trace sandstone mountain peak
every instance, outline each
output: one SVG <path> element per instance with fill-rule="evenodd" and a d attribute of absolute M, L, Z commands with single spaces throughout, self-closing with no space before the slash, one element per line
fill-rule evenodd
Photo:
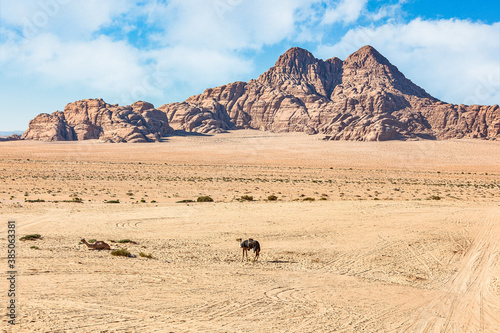
<path fill-rule="evenodd" d="M 275 65 L 276 66 L 291 66 L 299 64 L 310 64 L 316 62 L 317 60 L 310 52 L 304 49 L 297 47 L 293 47 L 288 50 L 283 54 L 279 57 Z"/>
<path fill-rule="evenodd" d="M 317 59 L 307 50 L 296 47 L 290 49 L 280 56 L 274 66 L 254 80 L 247 82 L 236 82 L 206 90 L 201 94 L 190 97 L 185 102 L 165 104 L 155 109 L 152 104 L 141 101 L 122 107 L 105 103 L 102 99 L 84 100 L 68 104 L 64 111 L 40 115 L 30 122 L 30 129 L 23 134 L 23 139 L 64 140 L 98 139 L 114 142 L 133 142 L 156 141 L 160 137 L 176 130 L 204 133 L 216 133 L 245 128 L 283 132 L 305 132 L 311 134 L 323 134 L 325 138 L 332 140 L 360 140 L 365 141 L 403 139 L 487 138 L 492 139 L 500 138 L 500 110 L 498 106 L 474 106 L 454 105 L 440 102 L 408 79 L 386 58 L 371 46 L 364 46 L 343 61 L 335 57 L 325 60 Z"/>
<path fill-rule="evenodd" d="M 405 77 L 394 65 L 374 48 L 368 45 L 361 48 L 353 54 L 349 55 L 343 63 L 343 75 L 346 81 L 355 82 L 357 87 L 362 86 L 368 89 L 380 92 L 384 92 L 400 94 L 435 100 L 435 99 L 418 86 Z"/>
<path fill-rule="evenodd" d="M 372 59 L 382 64 L 389 64 L 389 61 L 373 47 L 369 45 L 367 45 L 362 47 L 357 51 L 353 53 L 346 58 L 346 62 L 349 59 Z"/>
<path fill-rule="evenodd" d="M 386 66 L 389 68 L 395 67 L 387 59 L 374 48 L 368 45 L 361 48 L 357 51 L 350 55 L 345 59 L 344 64 L 346 66 L 358 68 L 375 67 L 382 66 Z"/>

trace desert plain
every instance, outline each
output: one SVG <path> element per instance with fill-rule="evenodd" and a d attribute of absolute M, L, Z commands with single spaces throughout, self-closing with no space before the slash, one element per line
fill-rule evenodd
<path fill-rule="evenodd" d="M 159 143 L 137 144 L 112 144 L 95 141 L 59 142 L 12 141 L 0 143 L 0 233 L 2 265 L 0 326 L 4 332 L 500 332 L 500 142 L 480 140 L 358 142 L 333 142 L 299 133 L 275 133 L 241 130 L 225 134 L 172 136 Z M 7 324 L 7 221 L 16 221 L 17 248 L 16 265 L 16 326 Z M 81 238 L 103 240 L 114 249 L 128 249 L 136 258 L 112 256 L 109 251 L 94 251 L 79 243 Z M 238 237 L 258 239 L 262 248 L 259 260 L 242 260 Z M 20 236 L 41 234 L 41 240 L 19 241 Z M 210 196 L 214 202 L 195 202 L 199 196 Z M 125 238 L 135 243 L 118 243 Z M 138 256 L 142 252 L 152 258 Z"/>

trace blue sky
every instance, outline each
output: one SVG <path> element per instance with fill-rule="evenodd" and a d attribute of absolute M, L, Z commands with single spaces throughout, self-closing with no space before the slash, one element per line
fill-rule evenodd
<path fill-rule="evenodd" d="M 86 98 L 102 98 L 109 103 L 126 105 L 138 100 L 146 100 L 157 106 L 183 100 L 208 88 L 235 81 L 249 81 L 273 66 L 279 55 L 294 46 L 305 47 L 321 60 L 336 56 L 343 59 L 366 44 L 374 46 L 408 77 L 432 95 L 446 102 L 470 104 L 500 104 L 500 5 L 495 1 L 365 0 L 178 0 L 164 1 L 148 0 L 136 1 L 114 0 L 0 0 L 0 131 L 25 130 L 30 119 L 40 113 L 62 110 L 67 103 Z"/>

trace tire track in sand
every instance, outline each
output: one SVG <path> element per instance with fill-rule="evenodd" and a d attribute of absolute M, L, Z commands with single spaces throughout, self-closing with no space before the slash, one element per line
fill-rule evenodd
<path fill-rule="evenodd" d="M 174 217 L 160 217 L 156 218 L 150 218 L 136 219 L 132 219 L 121 221 L 115 223 L 116 228 L 121 229 L 131 230 L 135 230 L 142 229 L 141 224 L 143 224 L 146 222 L 156 221 L 170 219 L 174 219 Z"/>
<path fill-rule="evenodd" d="M 416 318 L 408 324 L 403 326 L 407 332 L 500 332 L 500 295 L 491 285 L 500 275 L 498 261 L 500 250 L 500 209 L 496 208 L 490 213 L 483 226 L 475 238 L 469 250 L 460 264 L 454 276 L 446 283 L 443 296 L 430 302 Z"/>

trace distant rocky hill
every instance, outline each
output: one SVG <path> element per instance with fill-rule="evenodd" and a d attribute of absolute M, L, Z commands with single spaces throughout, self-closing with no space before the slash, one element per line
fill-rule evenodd
<path fill-rule="evenodd" d="M 23 135 L 23 139 L 50 141 L 64 141 L 98 139 L 108 142 L 146 142 L 159 141 L 160 137 L 173 133 L 173 129 L 168 125 L 168 121 L 165 113 L 154 108 L 152 104 L 140 101 L 128 106 L 109 105 L 101 99 L 86 99 L 67 104 L 63 112 L 57 111 L 51 114 L 42 113 L 30 121 L 29 128 Z"/>
<path fill-rule="evenodd" d="M 0 141 L 14 141 L 19 140 L 21 139 L 20 135 L 16 134 L 12 134 L 8 136 L 4 135 L 0 135 Z"/>
<path fill-rule="evenodd" d="M 381 141 L 385 140 L 423 138 L 431 139 L 468 138 L 500 139 L 500 106 L 455 105 L 442 102 L 427 93 L 408 79 L 384 57 L 371 46 L 365 46 L 343 61 L 337 58 L 332 58 L 325 61 L 317 59 L 308 51 L 300 48 L 292 48 L 280 57 L 275 65 L 257 79 L 246 82 L 237 82 L 214 88 L 208 89 L 202 94 L 190 97 L 185 102 L 166 104 L 154 109 L 152 105 L 144 102 L 138 102 L 126 107 L 112 106 L 101 100 L 86 100 L 68 104 L 63 112 L 40 115 L 30 122 L 30 127 L 23 135 L 23 139 L 54 140 L 78 140 L 94 138 L 115 142 L 152 141 L 175 130 L 203 133 L 217 133 L 244 128 L 278 132 L 305 132 L 309 134 L 323 134 L 326 139 L 337 140 Z"/>

